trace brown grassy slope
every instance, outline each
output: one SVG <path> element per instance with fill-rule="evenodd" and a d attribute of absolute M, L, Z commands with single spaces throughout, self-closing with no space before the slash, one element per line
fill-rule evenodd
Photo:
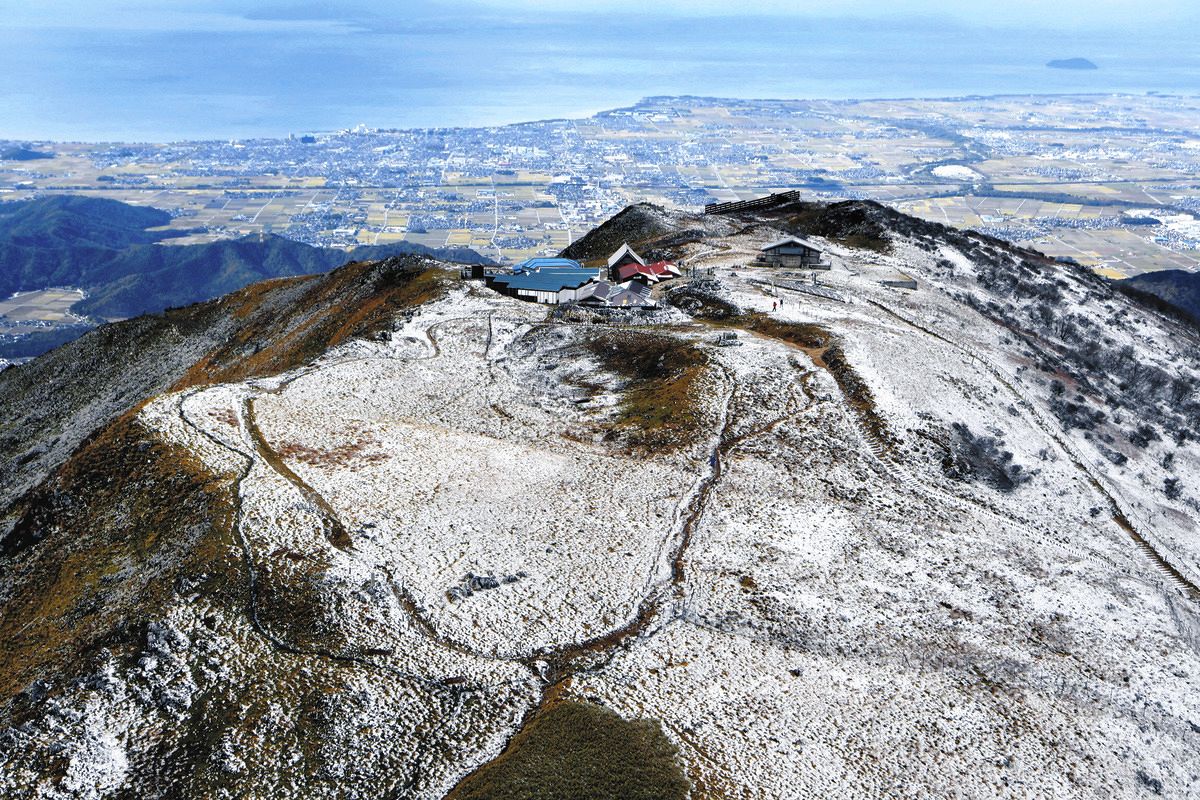
<path fill-rule="evenodd" d="M 263 300 L 276 286 L 257 284 L 223 299 L 230 314 L 243 322 L 224 344 L 206 354 L 178 382 L 175 388 L 241 380 L 279 373 L 311 361 L 328 350 L 353 338 L 369 337 L 390 326 L 397 313 L 441 297 L 454 280 L 451 272 L 414 259 L 394 259 L 383 262 L 356 262 L 316 278 L 303 279 L 302 292 L 284 313 L 279 313 Z"/>
<path fill-rule="evenodd" d="M 541 710 L 513 739 L 502 754 L 463 781 L 446 800 L 673 800 L 688 797 L 688 782 L 675 759 L 675 749 L 656 722 L 648 720 L 626 720 L 603 707 L 577 702 L 560 702 Z"/>
<path fill-rule="evenodd" d="M 238 572 L 227 551 L 233 503 L 231 476 L 212 476 L 187 452 L 162 442 L 127 415 L 93 438 L 48 481 L 22 500 L 17 526 L 5 542 L 2 562 L 6 595 L 0 620 L 0 697 L 12 697 L 37 678 L 52 679 L 55 673 L 81 670 L 88 654 L 101 646 L 116 650 L 134 646 L 142 634 L 138 624 L 174 592 L 174 580 L 188 572 L 213 576 Z"/>
<path fill-rule="evenodd" d="M 209 476 L 187 454 L 157 441 L 128 412 L 96 433 L 40 485 L 8 507 L 5 515 L 16 523 L 0 540 L 0 646 L 0 698 L 22 689 L 41 670 L 71 667 L 74 659 L 106 637 L 119 637 L 127 615 L 155 607 L 171 571 L 194 555 L 199 542 L 223 527 L 233 501 L 227 495 L 229 476 Z M 175 380 L 178 387 L 275 373 L 302 364 L 352 337 L 371 334 L 390 324 L 396 312 L 441 295 L 451 278 L 444 271 L 412 258 L 352 265 L 325 275 L 260 283 L 206 305 L 169 312 L 171 336 L 188 336 L 188 323 L 197 325 L 196 336 L 212 330 L 215 318 L 236 319 L 231 335 Z"/>
<path fill-rule="evenodd" d="M 453 275 L 421 257 L 403 257 L 380 262 L 354 263 L 325 274 L 267 281 L 244 288 L 220 299 L 105 326 L 25 365 L 0 372 L 0 539 L 7 528 L 4 508 L 42 481 L 98 429 L 149 398 L 170 388 L 272 373 L 293 367 L 350 338 L 371 335 L 387 325 L 394 311 L 434 298 L 453 280 Z"/>

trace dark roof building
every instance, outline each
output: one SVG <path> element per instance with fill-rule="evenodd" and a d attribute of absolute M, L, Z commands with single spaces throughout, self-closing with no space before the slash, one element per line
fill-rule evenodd
<path fill-rule="evenodd" d="M 651 299 L 651 291 L 648 285 L 632 281 L 621 283 L 614 283 L 607 281 L 597 281 L 578 289 L 575 300 L 583 305 L 601 307 L 646 308 L 656 306 L 655 301 Z"/>
<path fill-rule="evenodd" d="M 758 261 L 769 266 L 786 267 L 801 267 L 817 269 L 829 269 L 829 264 L 823 260 L 823 252 L 821 248 L 812 242 L 796 237 L 787 237 L 764 246 L 761 253 L 758 257 Z"/>
<path fill-rule="evenodd" d="M 880 281 L 881 285 L 887 288 L 897 289 L 918 290 L 918 285 L 915 279 L 911 276 L 905 273 L 897 271 L 896 273 L 887 277 Z"/>

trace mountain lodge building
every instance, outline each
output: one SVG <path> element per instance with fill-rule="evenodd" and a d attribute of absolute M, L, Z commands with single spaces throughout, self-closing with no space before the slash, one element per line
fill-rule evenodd
<path fill-rule="evenodd" d="M 798 267 L 812 269 L 830 269 L 830 264 L 823 260 L 823 251 L 816 245 L 806 240 L 795 237 L 787 237 L 764 246 L 758 257 L 758 261 L 768 266 L 781 267 Z"/>
<path fill-rule="evenodd" d="M 607 262 L 608 270 L 608 276 L 610 280 L 621 280 L 619 273 L 622 268 L 628 267 L 643 268 L 647 266 L 646 261 L 632 249 L 628 243 L 624 243 L 620 248 L 609 257 Z"/>

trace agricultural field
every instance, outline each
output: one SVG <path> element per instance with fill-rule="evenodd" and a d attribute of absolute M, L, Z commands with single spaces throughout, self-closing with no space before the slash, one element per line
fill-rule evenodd
<path fill-rule="evenodd" d="M 42 323 L 48 325 L 69 325 L 82 321 L 69 311 L 70 307 L 85 296 L 81 290 L 69 288 L 61 288 L 19 293 L 0 302 L 0 335 L 26 333 L 31 324 Z"/>
<path fill-rule="evenodd" d="M 186 244 L 268 232 L 328 247 L 410 241 L 431 246 L 466 245 L 503 263 L 556 252 L 621 208 L 640 200 L 683 209 L 795 188 L 815 200 L 874 199 L 924 218 L 1012 239 L 1114 276 L 1200 265 L 1200 137 L 1196 136 L 1200 99 L 1146 94 L 1142 96 L 1026 96 L 932 100 L 766 101 L 658 97 L 592 117 L 473 129 L 335 131 L 285 139 L 157 144 L 34 143 L 57 157 L 35 162 L 0 162 L 0 200 L 50 192 L 86 193 L 170 210 Z"/>

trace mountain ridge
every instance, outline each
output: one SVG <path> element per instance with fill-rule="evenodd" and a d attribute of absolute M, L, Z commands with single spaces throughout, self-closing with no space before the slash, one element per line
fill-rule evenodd
<path fill-rule="evenodd" d="M 294 347 L 314 347 L 306 343 L 319 336 L 371 335 L 379 313 L 392 301 L 390 293 L 375 286 L 393 271 L 411 268 L 434 269 L 438 263 L 416 256 L 404 256 L 377 262 L 353 262 L 330 273 L 275 279 L 238 290 L 222 298 L 102 326 L 23 365 L 0 372 L 0 417 L 7 421 L 0 434 L 0 508 L 8 505 L 59 465 L 103 425 L 123 415 L 154 394 L 189 381 L 229 376 L 232 365 L 243 360 L 263 363 L 277 352 L 269 338 L 281 337 Z M 306 297 L 319 298 L 320 315 L 301 304 Z M 285 357 L 281 363 L 294 366 L 293 357 Z M 437 281 L 425 288 L 434 293 Z"/>

